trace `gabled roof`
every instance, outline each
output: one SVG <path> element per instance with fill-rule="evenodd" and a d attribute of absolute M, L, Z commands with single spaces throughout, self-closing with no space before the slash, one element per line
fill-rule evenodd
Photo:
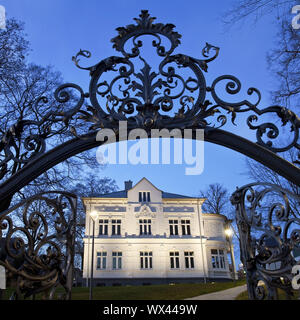
<path fill-rule="evenodd" d="M 163 190 L 162 194 L 162 198 L 177 198 L 175 199 L 188 198 L 193 199 L 196 197 L 192 197 L 178 194 L 171 193 L 165 192 Z"/>
<path fill-rule="evenodd" d="M 85 198 L 127 198 L 127 190 L 121 190 L 123 191 L 119 191 L 103 194 L 94 194 L 90 196 L 86 197 L 82 197 Z"/>
<path fill-rule="evenodd" d="M 121 190 L 123 191 L 119 191 L 105 194 L 96 194 L 88 198 L 127 198 L 127 191 L 129 190 Z M 162 191 L 162 198 L 169 198 L 180 199 L 187 198 L 185 199 L 191 198 L 189 199 L 193 199 L 196 197 L 192 197 L 178 194 L 170 193 Z"/>
<path fill-rule="evenodd" d="M 131 190 L 137 186 L 141 181 L 146 180 L 150 184 L 157 190 L 162 192 L 162 198 L 165 199 L 165 198 L 172 199 L 194 199 L 198 197 L 192 197 L 184 195 L 165 192 L 159 189 L 151 183 L 148 179 L 144 177 L 138 182 L 130 189 L 129 190 Z M 122 191 L 118 191 L 105 194 L 96 194 L 86 198 L 127 198 L 127 194 L 128 190 L 121 190 Z"/>
<path fill-rule="evenodd" d="M 144 180 L 145 180 L 154 188 L 159 191 L 163 191 L 159 189 L 150 182 L 147 178 L 143 177 L 142 179 L 135 184 L 132 188 L 133 189 L 134 188 Z"/>

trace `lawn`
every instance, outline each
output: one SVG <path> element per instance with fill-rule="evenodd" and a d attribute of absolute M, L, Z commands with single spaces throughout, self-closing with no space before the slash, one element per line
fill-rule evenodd
<path fill-rule="evenodd" d="M 249 292 L 245 291 L 241 293 L 236 297 L 235 301 L 236 300 L 249 300 L 248 293 Z M 281 300 L 286 300 L 286 295 L 284 291 L 279 289 L 278 292 L 278 299 Z M 294 297 L 291 298 L 291 300 L 297 300 L 299 296 L 299 292 L 294 291 L 296 292 L 294 292 Z"/>
<path fill-rule="evenodd" d="M 130 286 L 120 286 L 116 287 L 112 286 L 108 287 L 95 287 L 93 290 L 93 299 L 96 300 L 179 300 L 213 292 L 224 290 L 233 287 L 246 284 L 244 280 L 241 281 L 219 282 L 200 283 L 165 285 Z M 72 289 L 72 300 L 89 300 L 89 288 L 83 287 L 76 287 Z M 8 299 L 9 293 L 7 291 L 3 298 Z M 60 289 L 57 289 L 57 293 L 64 292 Z M 39 294 L 35 299 L 40 299 Z"/>

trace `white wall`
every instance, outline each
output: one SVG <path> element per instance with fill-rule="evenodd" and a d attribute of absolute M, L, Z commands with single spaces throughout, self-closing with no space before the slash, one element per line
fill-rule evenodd
<path fill-rule="evenodd" d="M 155 187 L 147 180 L 143 179 L 128 192 L 128 199 L 112 198 L 89 198 L 83 199 L 86 209 L 86 235 L 92 234 L 92 229 L 89 229 L 89 213 L 96 210 L 99 214 L 99 219 L 121 219 L 121 237 L 98 237 L 98 220 L 95 224 L 95 233 L 94 266 L 96 266 L 97 256 L 97 251 L 107 251 L 107 270 L 94 270 L 94 277 L 113 278 L 137 278 L 158 277 L 169 278 L 200 277 L 207 276 L 211 270 L 210 248 L 226 248 L 226 243 L 224 231 L 224 216 L 217 215 L 202 214 L 201 207 L 203 199 L 191 199 L 187 198 L 173 199 L 162 199 L 162 192 Z M 186 219 L 191 221 L 191 236 L 181 236 L 181 226 L 179 222 L 179 236 L 170 238 L 169 229 L 169 219 Z M 84 242 L 84 267 L 83 278 L 88 277 L 90 272 L 91 250 L 91 238 L 85 237 Z M 140 270 L 140 251 L 153 251 L 153 268 L 149 270 Z M 139 219 L 152 219 L 152 236 L 139 236 Z M 180 270 L 170 270 L 169 251 L 180 251 Z M 122 251 L 122 270 L 112 270 L 112 251 Z M 184 258 L 184 251 L 194 251 L 195 268 L 191 270 L 185 269 Z M 138 195 L 139 191 L 151 191 L 151 203 L 144 205 L 138 202 Z M 103 206 L 110 207 L 111 211 L 98 210 Z M 200 239 L 200 223 L 204 236 Z M 126 212 L 117 212 L 119 211 L 126 206 Z M 228 273 L 228 261 L 226 267 Z M 111 228 L 109 224 L 109 235 Z"/>

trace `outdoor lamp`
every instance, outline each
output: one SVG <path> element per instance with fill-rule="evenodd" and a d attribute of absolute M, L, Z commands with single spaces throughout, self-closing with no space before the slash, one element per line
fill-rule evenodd
<path fill-rule="evenodd" d="M 231 258 L 232 268 L 233 266 L 233 271 L 232 278 L 234 282 L 235 280 L 235 276 L 234 263 L 234 259 L 232 249 L 232 239 L 233 231 L 230 225 L 227 225 L 225 229 L 225 232 L 226 238 L 229 243 L 229 250 Z"/>
<path fill-rule="evenodd" d="M 90 214 L 90 216 L 93 220 L 94 221 L 97 219 L 98 215 L 99 214 L 95 211 L 92 211 Z"/>
<path fill-rule="evenodd" d="M 227 237 L 231 237 L 233 233 L 232 229 L 230 228 L 226 228 L 225 230 L 225 234 Z"/>

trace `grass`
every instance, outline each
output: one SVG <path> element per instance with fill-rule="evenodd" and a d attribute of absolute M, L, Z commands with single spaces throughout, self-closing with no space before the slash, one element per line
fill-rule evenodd
<path fill-rule="evenodd" d="M 248 293 L 248 291 L 244 291 L 237 296 L 235 300 L 249 300 Z M 278 299 L 281 300 L 287 300 L 285 292 L 283 290 L 279 289 L 278 292 Z M 297 300 L 299 297 L 299 292 L 294 291 L 294 297 L 291 298 L 291 300 Z"/>
<path fill-rule="evenodd" d="M 228 289 L 237 286 L 244 285 L 246 280 L 240 280 L 238 281 L 222 282 L 196 283 L 185 284 L 163 285 L 132 286 L 122 286 L 116 287 L 112 286 L 108 287 L 95 287 L 93 290 L 93 299 L 96 300 L 179 300 L 189 298 L 196 296 L 219 291 Z M 89 288 L 83 287 L 74 287 L 72 290 L 72 300 L 89 300 Z M 4 299 L 8 299 L 11 290 L 6 290 L 4 297 Z M 57 290 L 56 299 L 58 294 L 64 291 L 60 288 Z M 35 299 L 41 299 L 41 295 L 37 295 Z"/>

